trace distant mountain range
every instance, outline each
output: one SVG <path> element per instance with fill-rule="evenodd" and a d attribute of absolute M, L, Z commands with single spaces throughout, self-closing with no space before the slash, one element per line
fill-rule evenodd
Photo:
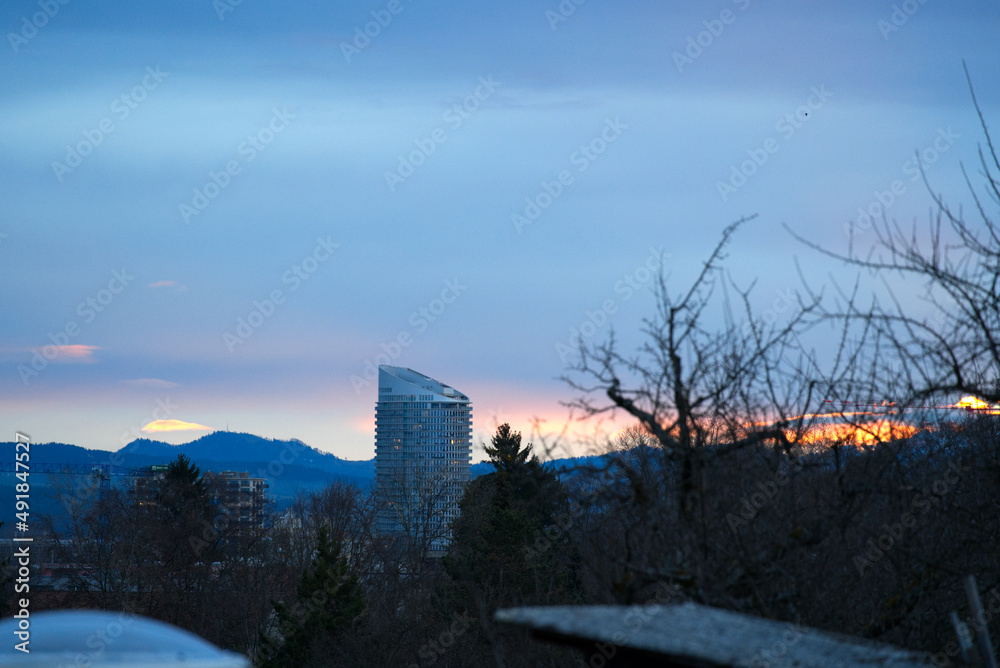
<path fill-rule="evenodd" d="M 41 473 L 46 466 L 72 465 L 87 470 L 93 466 L 104 465 L 132 469 L 168 463 L 181 454 L 187 455 L 202 471 L 247 471 L 253 477 L 267 478 L 270 486 L 268 491 L 280 508 L 287 506 L 298 492 L 315 492 L 336 480 L 352 483 L 366 489 L 375 481 L 374 459 L 360 461 L 348 460 L 320 451 L 298 440 L 277 440 L 244 433 L 217 431 L 185 444 L 177 445 L 146 439 L 137 439 L 116 451 L 94 450 L 63 443 L 36 443 L 31 445 L 30 462 L 34 474 L 31 478 L 35 508 L 42 512 L 54 512 L 58 510 L 46 489 L 48 476 Z M 0 445 L 0 464 L 7 473 L 0 474 L 0 498 L 13 498 L 13 467 L 15 448 L 11 442 Z M 487 462 L 472 466 L 473 478 L 493 469 Z"/>
<path fill-rule="evenodd" d="M 313 448 L 298 440 L 281 441 L 248 434 L 219 431 L 202 437 L 189 443 L 177 445 L 146 439 L 137 439 L 116 451 L 93 450 L 74 445 L 61 443 L 36 443 L 31 445 L 30 462 L 36 475 L 32 476 L 33 488 L 45 484 L 47 476 L 40 475 L 45 466 L 71 465 L 86 468 L 103 465 L 132 469 L 168 463 L 182 453 L 204 471 L 248 471 L 252 477 L 268 478 L 270 492 L 280 507 L 288 505 L 298 491 L 310 492 L 320 490 L 334 480 L 350 482 L 367 489 L 374 479 L 374 460 L 360 461 L 346 460 Z M 12 470 L 15 449 L 11 443 L 5 443 L 0 451 L 0 463 L 5 471 Z M 0 475 L 0 490 L 14 485 L 13 474 Z"/>

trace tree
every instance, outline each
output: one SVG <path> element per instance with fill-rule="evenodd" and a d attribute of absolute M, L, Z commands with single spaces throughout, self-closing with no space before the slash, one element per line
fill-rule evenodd
<path fill-rule="evenodd" d="M 818 307 L 819 297 L 795 304 L 786 324 L 767 323 L 752 310 L 751 288 L 743 289 L 723 271 L 727 249 L 735 233 L 753 217 L 731 223 L 688 288 L 675 293 L 662 273 L 655 284 L 656 312 L 643 320 L 642 342 L 634 352 L 622 352 L 613 331 L 606 342 L 580 346 L 579 357 L 564 379 L 579 395 L 569 405 L 591 418 L 624 411 L 655 441 L 664 484 L 650 496 L 636 497 L 637 511 L 650 529 L 644 539 L 650 541 L 622 574 L 620 600 L 639 603 L 645 588 L 661 581 L 697 588 L 712 586 L 704 568 L 709 562 L 726 557 L 715 539 L 717 527 L 710 496 L 717 470 L 766 450 L 793 453 L 822 398 L 817 392 L 822 383 L 810 375 L 814 362 L 800 347 L 797 337 L 809 327 Z M 740 323 L 731 306 L 730 291 L 737 295 L 745 321 Z M 622 475 L 633 478 L 636 473 L 622 460 Z M 759 466 L 775 467 L 777 460 Z M 712 311 L 718 306 L 721 320 Z"/>
<path fill-rule="evenodd" d="M 213 575 L 213 564 L 221 560 L 223 537 L 216 529 L 215 510 L 199 468 L 187 457 L 182 454 L 170 462 L 165 472 L 136 480 L 137 509 L 148 547 L 146 554 L 149 559 L 143 566 L 151 588 L 157 592 L 147 601 L 147 614 L 190 630 L 201 630 L 207 627 L 216 614 L 211 605 L 220 583 Z"/>
<path fill-rule="evenodd" d="M 461 589 L 454 595 L 457 610 L 474 610 L 480 620 L 485 644 L 479 643 L 478 660 L 485 661 L 492 656 L 499 665 L 539 661 L 539 656 L 518 650 L 527 642 L 520 632 L 495 628 L 491 620 L 496 608 L 514 605 L 573 603 L 579 601 L 579 561 L 557 519 L 568 512 L 566 492 L 553 472 L 545 469 L 533 454 L 531 444 L 522 445 L 521 434 L 512 430 L 509 424 L 501 424 L 486 450 L 495 471 L 471 481 L 462 499 L 460 516 L 454 524 L 453 542 L 445 561 L 445 569 Z M 545 549 L 538 549 L 539 540 L 546 540 Z"/>
<path fill-rule="evenodd" d="M 452 496 L 459 488 L 451 473 L 439 471 L 436 466 L 428 466 L 416 461 L 402 463 L 393 467 L 388 477 L 377 480 L 375 491 L 380 518 L 389 521 L 395 533 L 392 542 L 401 554 L 400 566 L 410 574 L 422 572 L 427 556 L 447 541 L 451 531 L 450 520 L 444 512 L 452 503 Z"/>
<path fill-rule="evenodd" d="M 531 454 L 532 446 L 521 447 L 521 433 L 512 431 L 510 425 L 505 423 L 498 426 L 496 435 L 492 437 L 490 445 L 484 448 L 489 457 L 489 461 L 497 472 L 511 474 L 527 464 L 530 456 L 532 464 L 537 464 L 537 458 Z"/>
<path fill-rule="evenodd" d="M 351 636 L 364 609 L 364 598 L 359 584 L 341 552 L 341 543 L 330 539 L 327 527 L 323 525 L 318 532 L 316 549 L 310 568 L 303 574 L 298 586 L 294 603 L 273 602 L 277 623 L 278 637 L 261 635 L 261 653 L 257 664 L 263 668 L 306 668 L 310 666 L 329 666 L 338 646 Z"/>
<path fill-rule="evenodd" d="M 522 436 L 505 423 L 499 426 L 486 451 L 494 468 L 494 472 L 474 479 L 467 488 L 461 503 L 461 514 L 454 526 L 454 544 L 446 562 L 454 578 L 507 590 L 501 597 L 508 603 L 522 602 L 533 597 L 535 581 L 531 569 L 542 564 L 532 563 L 530 548 L 539 534 L 552 526 L 558 512 L 566 508 L 566 494 L 554 473 L 545 469 L 531 452 L 532 445 L 521 446 Z M 547 557 L 543 563 L 551 563 Z"/>
<path fill-rule="evenodd" d="M 631 442 L 606 459 L 573 533 L 591 570 L 606 577 L 589 580 L 588 597 L 638 603 L 651 586 L 666 586 L 675 600 L 685 599 L 938 652 L 954 638 L 947 612 L 959 607 L 962 576 L 973 572 L 990 597 L 1000 597 L 1000 568 L 995 527 L 1000 517 L 996 408 L 988 407 L 964 420 L 953 413 L 923 427 L 928 415 L 909 411 L 926 402 L 949 406 L 963 393 L 996 403 L 1000 395 L 1000 225 L 986 213 L 987 198 L 1000 205 L 1000 160 L 986 131 L 987 148 L 979 151 L 986 195 L 973 190 L 973 202 L 983 224 L 973 224 L 932 190 L 938 213 L 925 236 L 883 221 L 871 252 L 840 254 L 812 247 L 861 271 L 852 289 L 837 289 L 832 299 L 806 285 L 785 326 L 768 325 L 752 312 L 750 296 L 723 273 L 726 246 L 744 218 L 728 227 L 689 289 L 673 293 L 662 274 L 656 288 L 657 312 L 644 321 L 642 342 L 635 351 L 622 352 L 613 334 L 606 342 L 581 346 L 579 361 L 565 379 L 580 394 L 572 404 L 589 416 L 625 411 L 642 429 L 626 435 Z M 804 344 L 818 324 L 833 324 L 838 341 L 822 358 Z M 739 295 L 747 324 L 737 325 L 726 291 Z M 826 400 L 852 399 L 868 406 L 822 410 Z M 867 306 L 861 272 L 878 279 Z M 922 283 L 922 294 L 904 294 L 916 278 Z M 721 322 L 708 314 L 719 305 Z"/>
<path fill-rule="evenodd" d="M 916 157 L 935 210 L 924 233 L 915 225 L 908 231 L 885 215 L 873 225 L 875 239 L 871 249 L 856 248 L 854 236 L 846 253 L 832 251 L 795 235 L 812 249 L 875 277 L 886 294 L 880 299 L 877 294 L 867 306 L 854 295 L 844 297 L 842 308 L 828 310 L 828 319 L 849 321 L 864 333 L 861 363 L 872 367 L 872 375 L 881 391 L 892 391 L 901 407 L 932 403 L 950 403 L 966 394 L 991 403 L 1000 403 L 1000 221 L 996 217 L 1000 210 L 989 211 L 989 203 L 1000 207 L 1000 161 L 966 66 L 965 75 L 985 141 L 978 151 L 983 188 L 975 187 L 964 165 L 961 169 L 978 219 L 971 219 L 934 190 L 924 172 L 919 153 Z M 921 293 L 912 295 L 912 286 L 921 286 Z"/>

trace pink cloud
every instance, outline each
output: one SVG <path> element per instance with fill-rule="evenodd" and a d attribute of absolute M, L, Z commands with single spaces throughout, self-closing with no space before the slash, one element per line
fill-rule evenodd
<path fill-rule="evenodd" d="M 101 349 L 99 346 L 95 346 L 78 344 L 65 345 L 45 346 L 38 348 L 39 352 L 46 356 L 46 349 L 55 348 L 58 352 L 51 361 L 57 363 L 92 363 L 97 361 L 94 356 L 94 352 Z"/>
<path fill-rule="evenodd" d="M 172 291 L 185 291 L 188 289 L 186 285 L 183 285 L 174 280 L 160 280 L 147 284 L 146 288 L 161 289 L 168 289 Z"/>

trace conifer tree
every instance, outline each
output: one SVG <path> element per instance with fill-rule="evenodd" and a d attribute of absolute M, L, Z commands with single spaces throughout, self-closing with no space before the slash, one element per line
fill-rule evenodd
<path fill-rule="evenodd" d="M 335 649 L 357 626 L 364 607 L 364 598 L 356 576 L 350 571 L 346 558 L 342 555 L 340 543 L 329 538 L 327 526 L 322 526 L 318 532 L 318 544 L 310 567 L 303 575 L 299 583 L 295 601 L 290 604 L 272 601 L 278 620 L 278 638 L 261 635 L 261 652 L 257 663 L 262 668 L 305 668 L 309 666 L 331 666 Z"/>
<path fill-rule="evenodd" d="M 461 504 L 461 515 L 454 525 L 454 542 L 445 564 L 452 578 L 492 591 L 491 597 L 506 605 L 526 603 L 553 602 L 557 599 L 572 598 L 574 559 L 554 559 L 554 554 L 534 555 L 532 548 L 547 529 L 551 535 L 558 517 L 568 511 L 567 495 L 554 473 L 544 468 L 531 452 L 532 444 L 522 445 L 522 436 L 507 424 L 502 424 L 485 449 L 495 470 L 474 480 L 467 488 Z M 564 536 L 557 543 L 568 548 Z M 543 581 L 544 592 L 537 586 Z"/>
<path fill-rule="evenodd" d="M 556 521 L 568 511 L 567 494 L 554 473 L 546 469 L 531 452 L 532 444 L 522 444 L 521 434 L 505 424 L 499 426 L 486 450 L 495 471 L 479 477 L 468 485 L 460 505 L 461 515 L 453 525 L 453 542 L 445 561 L 445 568 L 457 587 L 450 593 L 456 612 L 474 610 L 481 620 L 490 620 L 495 609 L 518 605 L 576 603 L 581 593 L 577 553 Z M 550 649 L 525 650 L 527 639 L 523 633 L 484 622 L 483 634 L 469 638 L 468 654 L 480 663 L 501 662 L 508 666 L 535 665 L 541 657 L 550 657 L 544 663 L 554 665 Z M 542 536 L 549 547 L 541 552 L 535 547 Z"/>

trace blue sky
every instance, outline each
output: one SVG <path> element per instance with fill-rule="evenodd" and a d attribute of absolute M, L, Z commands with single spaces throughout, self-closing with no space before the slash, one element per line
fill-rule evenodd
<path fill-rule="evenodd" d="M 661 256 L 672 281 L 688 281 L 727 224 L 744 215 L 759 215 L 736 239 L 728 263 L 739 280 L 760 279 L 755 294 L 763 309 L 798 286 L 794 258 L 820 283 L 841 271 L 790 238 L 782 223 L 830 248 L 846 249 L 845 226 L 900 182 L 887 213 L 905 223 L 925 219 L 930 203 L 921 183 L 912 181 L 914 151 L 923 151 L 933 185 L 959 203 L 965 194 L 958 163 L 973 165 L 981 136 L 961 67 L 965 58 L 990 121 L 996 126 L 1000 97 L 1000 2 L 723 2 L 708 3 L 527 1 L 508 4 L 421 1 L 282 4 L 260 1 L 90 2 L 7 2 L 0 11 L 0 267 L 0 429 L 110 450 L 157 417 L 302 441 L 347 458 L 372 457 L 375 386 L 363 377 L 369 363 L 409 366 L 457 387 L 473 399 L 477 439 L 488 436 L 497 417 L 527 432 L 532 415 L 554 428 L 566 417 L 561 347 L 581 328 L 598 342 L 614 327 L 625 345 L 635 344 L 641 318 L 652 311 L 649 273 Z M 191 440 L 205 430 L 154 435 L 172 442 Z"/>

